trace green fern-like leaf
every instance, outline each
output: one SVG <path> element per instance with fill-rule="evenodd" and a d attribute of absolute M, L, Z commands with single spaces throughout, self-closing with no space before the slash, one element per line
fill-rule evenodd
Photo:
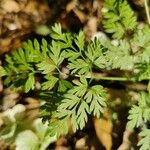
<path fill-rule="evenodd" d="M 133 31 L 136 27 L 137 23 L 136 20 L 136 16 L 135 16 L 133 11 L 126 0 L 121 1 L 113 0 L 105 0 L 104 5 L 104 9 L 106 9 L 106 12 L 103 13 L 103 17 L 104 17 L 103 21 L 103 25 L 105 29 L 106 32 L 109 33 L 113 34 L 113 38 L 119 39 L 123 37 L 128 31 Z"/>
<path fill-rule="evenodd" d="M 138 146 L 140 146 L 140 150 L 149 150 L 150 148 L 150 130 L 148 129 L 143 129 L 140 133 L 139 135 L 143 138 L 139 141 Z"/>
<path fill-rule="evenodd" d="M 126 40 L 120 40 L 119 46 L 115 46 L 110 43 L 108 43 L 108 51 L 105 52 L 107 62 L 107 66 L 112 68 L 115 69 L 120 68 L 122 70 L 131 70 L 133 68 L 134 64 L 134 57 L 130 54 L 131 50 L 129 44 Z"/>
<path fill-rule="evenodd" d="M 49 77 L 48 75 L 44 77 L 48 80 L 42 83 L 42 90 L 50 90 L 54 87 L 58 80 L 59 79 L 51 75 Z"/>
<path fill-rule="evenodd" d="M 100 40 L 96 39 L 94 40 L 96 41 L 91 41 L 87 47 L 87 51 L 86 49 L 85 54 L 89 60 L 89 61 L 91 64 L 91 69 L 94 65 L 95 66 L 99 68 L 105 68 L 106 66 L 107 61 L 106 60 L 103 52 L 103 48 L 104 48 L 101 43 Z"/>
<path fill-rule="evenodd" d="M 35 80 L 34 75 L 33 73 L 30 73 L 26 82 L 24 88 L 25 93 L 29 92 L 29 91 L 34 89 L 35 84 Z"/>
<path fill-rule="evenodd" d="M 61 25 L 58 23 L 54 24 L 54 26 L 52 28 L 52 30 L 50 34 L 50 35 L 53 39 L 57 41 L 61 47 L 62 48 L 67 48 L 72 46 L 72 40 L 73 38 L 71 34 L 69 33 L 62 33 Z"/>
<path fill-rule="evenodd" d="M 147 64 L 141 64 L 143 63 L 139 64 L 138 63 L 137 67 L 139 71 L 137 74 L 138 79 L 139 81 L 146 80 L 150 80 L 150 65 L 146 63 Z"/>
<path fill-rule="evenodd" d="M 78 47 L 81 52 L 82 50 L 83 52 L 84 48 L 85 44 L 84 46 L 85 40 L 85 36 L 83 32 L 84 31 L 80 31 L 75 40 L 75 43 Z"/>
<path fill-rule="evenodd" d="M 134 105 L 134 107 L 133 105 L 130 111 L 129 112 L 128 120 L 129 118 L 128 127 L 129 129 L 133 129 L 134 127 L 138 127 L 142 124 L 143 120 L 142 113 L 142 109 L 139 107 Z"/>
<path fill-rule="evenodd" d="M 71 72 L 72 74 L 77 73 L 81 75 L 86 74 L 90 72 L 90 68 L 91 68 L 89 63 L 82 59 L 77 59 L 75 60 L 70 63 L 69 62 L 68 68 L 73 71 Z"/>
<path fill-rule="evenodd" d="M 132 42 L 135 47 L 137 47 L 137 51 L 139 52 L 139 62 L 142 63 L 142 62 L 145 63 L 149 63 L 150 61 L 150 43 L 149 45 L 150 39 L 149 35 L 150 33 L 150 27 L 146 25 L 141 29 L 140 29 L 136 32 L 132 41 Z"/>
<path fill-rule="evenodd" d="M 58 137 L 63 134 L 67 134 L 68 132 L 68 123 L 67 125 L 68 118 L 63 118 L 65 119 L 57 120 L 51 120 L 49 128 L 50 130 L 50 136 L 54 136 Z"/>
<path fill-rule="evenodd" d="M 102 115 L 100 114 L 103 113 L 104 109 L 107 105 L 106 100 L 106 92 L 103 88 L 103 87 L 99 85 L 94 85 L 96 86 L 93 86 L 89 89 L 84 98 L 86 99 L 86 102 L 90 104 L 90 113 L 91 113 L 98 118 Z"/>
<path fill-rule="evenodd" d="M 60 24 L 56 24 L 52 27 L 49 41 L 43 39 L 40 41 L 34 40 L 25 42 L 21 48 L 6 56 L 4 62 L 2 62 L 3 66 L 0 66 L 0 75 L 4 80 L 4 84 L 13 87 L 21 87 L 26 93 L 35 88 L 37 78 L 40 83 L 41 87 L 38 92 L 40 92 L 40 99 L 44 101 L 41 107 L 41 116 L 44 121 L 49 121 L 49 134 L 59 136 L 68 132 L 67 122 L 71 120 L 73 131 L 82 130 L 88 122 L 88 118 L 92 116 L 99 118 L 103 115 L 104 111 L 107 106 L 107 92 L 101 83 L 105 85 L 104 80 L 118 82 L 125 81 L 125 86 L 128 91 L 128 81 L 133 82 L 139 82 L 147 80 L 141 83 L 145 85 L 150 79 L 149 50 L 150 37 L 149 39 L 150 30 L 149 26 L 146 26 L 142 29 L 135 31 L 136 27 L 136 18 L 134 14 L 126 0 L 121 1 L 113 0 L 106 0 L 104 6 L 108 10 L 104 14 L 104 22 L 103 22 L 106 32 L 111 33 L 116 40 L 111 41 L 108 37 L 102 40 L 97 39 L 87 42 L 85 38 L 83 31 L 81 31 L 77 34 L 68 33 L 62 32 Z M 137 128 L 149 125 L 150 119 L 150 94 L 145 92 L 140 92 L 138 102 L 131 107 L 128 118 L 129 119 L 128 126 L 131 129 Z M 146 134 L 142 132 L 141 136 L 143 137 L 139 145 L 147 149 L 149 145 L 144 143 L 148 139 Z M 108 89 L 111 82 L 105 82 Z M 114 45 L 114 41 L 118 43 Z"/>
<path fill-rule="evenodd" d="M 6 75 L 6 73 L 5 69 L 1 66 L 0 67 L 0 77 L 2 77 Z"/>
<path fill-rule="evenodd" d="M 146 93 L 142 92 L 139 96 L 138 106 L 134 105 L 132 107 L 130 111 L 129 110 L 129 114 L 128 119 L 129 119 L 128 126 L 131 130 L 132 129 L 136 127 L 136 128 L 140 126 L 142 126 L 143 123 L 149 121 L 150 121 L 150 111 L 149 106 L 150 108 L 150 103 L 149 101 L 150 95 Z"/>
<path fill-rule="evenodd" d="M 72 124 L 73 126 L 73 130 L 75 131 L 79 129 L 83 129 L 88 120 L 88 114 L 93 114 L 93 116 L 100 117 L 100 115 L 103 111 L 103 109 L 107 106 L 106 103 L 106 93 L 102 86 L 96 85 L 97 86 L 88 87 L 88 83 L 84 77 L 81 77 L 80 81 L 74 81 L 75 86 L 71 89 L 64 95 L 64 98 L 58 108 L 57 118 L 58 116 L 60 119 L 66 117 L 66 116 L 71 117 Z"/>

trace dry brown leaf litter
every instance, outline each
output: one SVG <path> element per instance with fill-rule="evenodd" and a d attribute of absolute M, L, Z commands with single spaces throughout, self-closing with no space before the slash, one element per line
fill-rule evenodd
<path fill-rule="evenodd" d="M 33 30 L 36 25 L 45 23 L 51 15 L 50 10 L 50 9 L 47 2 L 46 1 L 28 0 L 14 1 L 16 0 L 1 0 L 0 3 L 0 53 L 3 53 L 8 51 L 11 49 L 16 48 L 20 46 L 21 38 L 24 38 L 24 36 L 30 34 Z"/>

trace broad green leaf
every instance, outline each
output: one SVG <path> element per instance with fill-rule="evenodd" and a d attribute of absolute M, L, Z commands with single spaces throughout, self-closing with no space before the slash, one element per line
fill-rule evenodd
<path fill-rule="evenodd" d="M 15 144 L 16 142 L 16 150 L 39 150 L 39 140 L 35 133 L 30 130 L 26 130 L 22 132 L 17 136 L 16 140 Z"/>
<path fill-rule="evenodd" d="M 51 137 L 49 134 L 49 129 L 48 122 L 44 123 L 43 123 L 41 119 L 36 119 L 33 123 L 33 127 L 35 132 L 38 137 L 40 143 L 40 147 L 39 150 L 45 150 L 49 145 L 50 144 L 56 141 L 56 136 Z"/>

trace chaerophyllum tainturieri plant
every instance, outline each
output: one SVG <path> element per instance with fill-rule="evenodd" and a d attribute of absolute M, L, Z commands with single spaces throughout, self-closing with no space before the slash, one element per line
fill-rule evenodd
<path fill-rule="evenodd" d="M 40 80 L 41 88 L 39 89 L 40 97 L 46 101 L 41 108 L 41 115 L 44 120 L 49 120 L 49 134 L 59 136 L 68 132 L 68 120 L 71 120 L 71 124 L 74 132 L 81 130 L 86 126 L 89 116 L 100 118 L 103 114 L 106 108 L 109 108 L 111 101 L 108 100 L 109 91 L 108 93 L 109 86 L 105 86 L 104 81 L 108 84 L 118 82 L 122 84 L 130 82 L 130 84 L 143 83 L 148 88 L 134 90 L 138 97 L 135 101 L 130 101 L 129 103 L 128 128 L 132 130 L 136 128 L 140 128 L 140 133 L 141 139 L 138 144 L 140 146 L 140 150 L 150 150 L 150 131 L 149 127 L 150 119 L 150 51 L 150 28 L 149 23 L 141 23 L 137 21 L 137 17 L 129 4 L 126 0 L 105 0 L 104 5 L 102 10 L 103 16 L 102 22 L 105 36 L 96 37 L 87 42 L 85 38 L 84 34 L 81 30 L 77 35 L 69 32 L 62 32 L 61 26 L 59 23 L 52 26 L 49 40 L 42 39 L 41 41 L 34 39 L 33 41 L 29 40 L 23 44 L 22 48 L 20 48 L 5 56 L 4 62 L 0 68 L 0 75 L 3 79 L 6 86 L 21 90 L 26 93 L 36 89 L 37 76 Z M 145 1 L 146 14 L 149 22 L 149 13 L 147 1 Z M 115 75 L 111 75 L 111 71 L 116 71 Z M 126 88 L 129 92 L 132 89 L 127 86 Z"/>

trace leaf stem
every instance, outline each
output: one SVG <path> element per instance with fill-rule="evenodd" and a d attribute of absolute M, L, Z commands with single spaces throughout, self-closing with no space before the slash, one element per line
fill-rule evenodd
<path fill-rule="evenodd" d="M 150 26 L 150 16 L 148 4 L 148 0 L 144 0 L 145 11 L 147 16 L 148 23 Z"/>
<path fill-rule="evenodd" d="M 136 81 L 135 78 L 121 77 L 111 77 L 99 76 L 95 75 L 97 76 L 92 76 L 93 79 L 102 80 L 116 81 L 130 81 L 135 82 Z"/>
<path fill-rule="evenodd" d="M 97 80 L 102 80 L 115 81 L 129 81 L 134 82 L 137 80 L 135 78 L 131 77 L 116 77 L 104 76 L 100 74 L 96 74 L 92 73 L 94 74 L 89 74 L 84 77 L 87 78 L 92 79 L 90 78 Z M 75 75 L 76 77 L 80 77 L 80 75 Z"/>

